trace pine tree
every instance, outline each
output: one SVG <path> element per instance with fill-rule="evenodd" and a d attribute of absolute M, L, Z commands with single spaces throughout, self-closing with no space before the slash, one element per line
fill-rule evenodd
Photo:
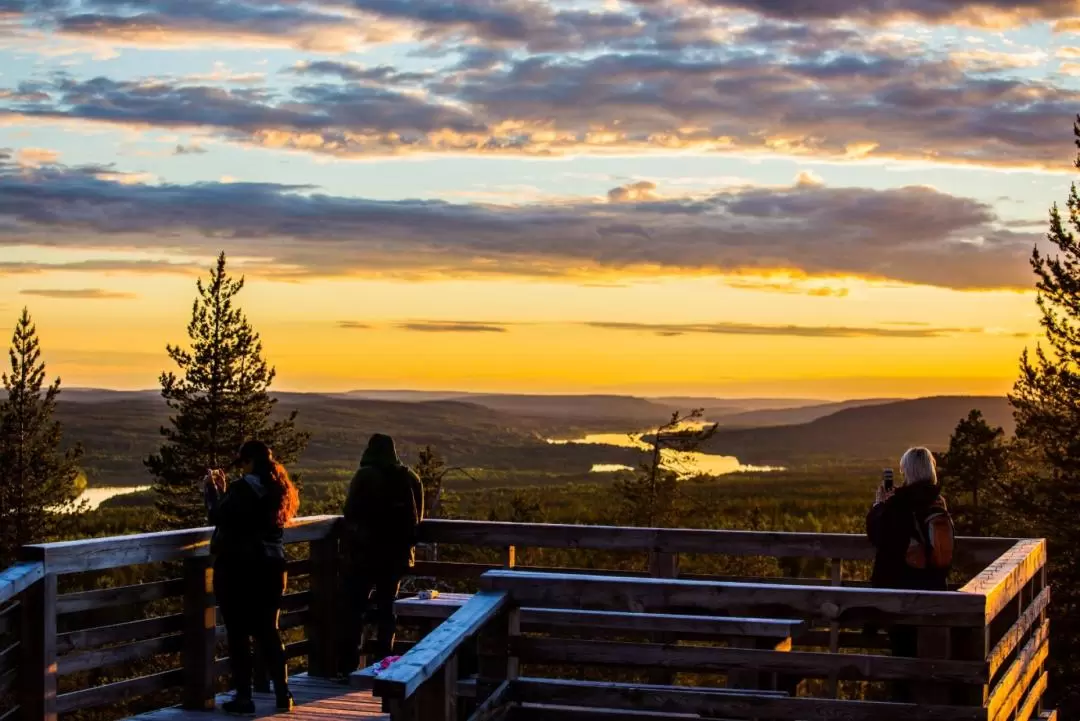
<path fill-rule="evenodd" d="M 965 418 L 960 420 L 950 439 L 948 450 L 940 459 L 939 475 L 950 501 L 950 507 L 959 534 L 977 536 L 990 535 L 995 525 L 993 521 L 1002 484 L 1006 482 L 1009 464 L 1009 449 L 1002 427 L 990 427 L 979 410 L 975 409 Z"/>
<path fill-rule="evenodd" d="M 296 411 L 281 419 L 274 420 L 276 400 L 269 393 L 276 371 L 264 360 L 261 339 L 234 300 L 244 286 L 244 279 L 228 276 L 225 253 L 221 253 L 206 282 L 200 278 L 188 328 L 190 349 L 167 345 L 168 354 L 180 372 L 163 372 L 160 378 L 162 395 L 171 411 L 170 424 L 160 429 L 164 442 L 159 451 L 144 462 L 154 478 L 158 509 L 166 526 L 176 528 L 205 525 L 205 518 L 200 481 L 208 468 L 224 468 L 245 439 L 259 439 L 270 445 L 276 458 L 286 464 L 295 461 L 306 445 L 309 435 L 296 429 Z"/>
<path fill-rule="evenodd" d="M 716 432 L 717 425 L 697 427 L 703 415 L 703 410 L 697 408 L 685 416 L 677 412 L 665 423 L 646 436 L 650 447 L 647 458 L 634 474 L 618 479 L 614 488 L 621 498 L 624 518 L 629 525 L 649 527 L 670 527 L 676 524 L 680 470 L 686 471 L 692 463 L 688 455 Z"/>
<path fill-rule="evenodd" d="M 1080 414 L 1080 245 L 1076 239 L 1080 229 L 1080 196 L 1074 183 L 1067 201 L 1067 218 L 1056 204 L 1051 208 L 1048 240 L 1058 251 L 1051 256 L 1034 249 L 1030 262 L 1036 276 L 1037 301 L 1046 343 L 1037 347 L 1033 357 L 1025 350 L 1021 360 L 1020 376 L 1010 396 L 1017 425 L 1016 434 L 1020 451 L 1027 460 L 1024 482 L 1012 485 L 1009 502 L 1017 517 L 1023 518 L 1022 533 L 1048 538 L 1051 581 L 1054 588 L 1051 623 L 1054 681 L 1063 718 L 1071 718 L 1080 708 L 1080 656 L 1070 651 L 1080 643 L 1080 538 Z M 1075 144 L 1080 148 L 1080 124 L 1074 124 Z"/>
<path fill-rule="evenodd" d="M 62 434 L 61 424 L 53 419 L 57 398 L 60 392 L 60 378 L 45 387 L 46 367 L 42 360 L 37 332 L 28 310 L 24 308 L 15 328 L 9 353 L 10 372 L 1 375 L 6 396 L 0 404 L 0 568 L 8 565 L 21 545 L 53 539 L 82 506 L 75 504 L 79 491 L 76 484 L 81 448 L 75 447 L 65 452 L 61 450 Z"/>
<path fill-rule="evenodd" d="M 431 518 L 438 517 L 442 492 L 442 481 L 448 470 L 443 459 L 431 445 L 427 445 L 419 452 L 417 464 L 414 466 L 414 470 L 421 481 L 424 491 L 424 504 L 425 516 Z"/>

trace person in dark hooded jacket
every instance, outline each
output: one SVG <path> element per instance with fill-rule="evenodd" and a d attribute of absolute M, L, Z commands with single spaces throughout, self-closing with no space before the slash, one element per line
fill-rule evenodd
<path fill-rule="evenodd" d="M 871 580 L 872 587 L 912 590 L 946 591 L 953 556 L 954 530 L 948 508 L 937 481 L 936 464 L 931 452 L 927 448 L 917 447 L 908 450 L 899 461 L 904 483 L 893 492 L 879 486 L 874 503 L 866 518 L 867 534 L 876 551 Z M 915 628 L 901 625 L 890 628 L 889 633 L 893 655 L 911 657 L 917 656 L 917 632 Z M 906 696 L 909 689 L 903 684 L 896 689 L 899 696 Z"/>
<path fill-rule="evenodd" d="M 351 610 L 347 615 L 340 670 L 347 673 L 358 667 L 365 619 L 372 611 L 377 628 L 376 661 L 391 655 L 396 628 L 393 606 L 403 577 L 414 564 L 418 529 L 424 515 L 424 497 L 422 484 L 418 476 L 400 461 L 392 437 L 376 433 L 371 438 L 350 485 L 343 513 L 344 519 L 343 549 L 346 559 L 345 596 Z"/>

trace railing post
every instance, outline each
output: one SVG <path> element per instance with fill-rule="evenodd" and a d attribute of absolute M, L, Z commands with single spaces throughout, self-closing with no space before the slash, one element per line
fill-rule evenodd
<path fill-rule="evenodd" d="M 829 560 L 830 574 L 830 585 L 836 587 L 842 586 L 842 559 L 834 558 Z M 840 627 L 838 623 L 834 621 L 830 624 L 829 631 L 829 651 L 834 654 L 839 652 L 839 639 Z M 838 698 L 839 686 L 839 681 L 836 674 L 831 674 L 829 680 L 829 696 L 833 698 Z"/>
<path fill-rule="evenodd" d="M 651 577 L 673 579 L 678 577 L 678 554 L 670 552 L 660 552 L 654 551 L 649 553 L 649 572 Z M 664 685 L 673 685 L 676 679 L 676 674 L 672 671 L 661 669 L 655 669 L 648 673 L 650 683 Z M 651 634 L 651 641 L 658 643 L 669 643 L 673 641 L 673 636 L 662 634 Z"/>
<path fill-rule="evenodd" d="M 310 601 L 307 633 L 309 642 L 308 651 L 308 673 L 312 676 L 328 678 L 334 677 L 338 672 L 340 635 L 343 631 L 337 623 L 341 583 L 337 533 L 332 531 L 326 537 L 310 542 Z"/>
<path fill-rule="evenodd" d="M 184 583 L 184 618 L 183 661 L 184 673 L 183 708 L 191 710 L 213 710 L 215 703 L 214 672 L 216 640 L 216 612 L 213 594 L 213 572 L 211 558 L 203 556 L 185 559 L 183 563 Z"/>
<path fill-rule="evenodd" d="M 44 578 L 34 583 L 23 593 L 21 602 L 22 618 L 21 663 L 19 682 L 19 703 L 24 721 L 57 721 L 57 674 L 56 629 L 57 577 L 46 569 Z"/>
<path fill-rule="evenodd" d="M 924 627 L 917 627 L 917 658 L 924 660 L 944 660 L 951 658 L 951 636 L 948 628 L 940 627 Z M 909 682 L 915 702 L 922 704 L 949 704 L 950 688 L 947 684 L 928 681 L 921 681 L 917 683 Z"/>

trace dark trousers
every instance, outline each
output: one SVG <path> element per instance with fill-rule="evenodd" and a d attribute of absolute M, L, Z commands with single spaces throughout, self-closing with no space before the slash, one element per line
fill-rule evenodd
<path fill-rule="evenodd" d="M 391 655 L 396 631 L 396 619 L 393 607 L 405 569 L 388 567 L 375 568 L 361 566 L 348 568 L 344 581 L 344 599 L 348 606 L 344 613 L 344 636 L 340 659 L 342 672 L 351 672 L 359 666 L 365 623 L 375 622 L 378 636 L 374 651 L 379 660 Z"/>
<path fill-rule="evenodd" d="M 214 564 L 214 592 L 223 616 L 226 630 L 232 684 L 239 697 L 250 697 L 252 686 L 252 639 L 254 641 L 277 692 L 282 694 L 287 688 L 287 670 L 285 653 L 278 627 L 281 603 L 286 583 L 285 560 L 261 557 L 253 559 L 231 559 L 219 557 Z"/>

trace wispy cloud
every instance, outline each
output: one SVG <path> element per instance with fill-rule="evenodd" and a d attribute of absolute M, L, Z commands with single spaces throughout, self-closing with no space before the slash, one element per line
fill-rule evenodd
<path fill-rule="evenodd" d="M 134 299 L 138 297 L 135 293 L 115 291 L 103 289 L 89 288 L 87 289 L 25 289 L 18 291 L 22 295 L 58 299 L 78 299 L 82 300 L 103 299 Z"/>
<path fill-rule="evenodd" d="M 600 329 L 651 333 L 662 336 L 678 336 L 691 334 L 744 335 L 779 336 L 813 338 L 844 338 L 867 337 L 890 338 L 930 338 L 985 333 L 984 328 L 914 328 L 778 325 L 739 323 L 713 323 L 665 324 L 618 322 L 591 322 L 586 325 Z"/>
<path fill-rule="evenodd" d="M 372 324 L 356 321 L 338 321 L 336 326 L 343 329 L 360 330 L 365 330 L 373 328 Z"/>
<path fill-rule="evenodd" d="M 505 333 L 510 328 L 506 325 L 464 321 L 411 321 L 396 325 L 399 329 L 418 332 L 447 333 Z"/>

